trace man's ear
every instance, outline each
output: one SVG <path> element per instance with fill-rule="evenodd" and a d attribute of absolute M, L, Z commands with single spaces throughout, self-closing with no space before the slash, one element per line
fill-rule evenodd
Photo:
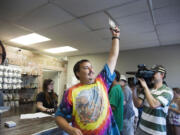
<path fill-rule="evenodd" d="M 161 73 L 162 79 L 164 78 L 165 74 L 163 73 Z"/>
<path fill-rule="evenodd" d="M 79 81 L 79 72 L 77 72 L 75 73 L 78 78 Z"/>

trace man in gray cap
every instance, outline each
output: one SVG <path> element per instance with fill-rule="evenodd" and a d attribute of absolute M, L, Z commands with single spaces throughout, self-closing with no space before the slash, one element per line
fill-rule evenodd
<path fill-rule="evenodd" d="M 127 80 L 125 75 L 121 75 L 120 80 L 120 84 L 123 90 L 124 96 L 124 104 L 123 108 L 124 106 L 123 121 L 123 129 L 122 131 L 123 135 L 134 135 L 134 123 L 135 113 L 133 109 L 133 105 L 132 92 L 128 85 L 127 84 Z"/>
<path fill-rule="evenodd" d="M 154 71 L 153 81 L 152 79 L 152 81 L 154 85 L 152 89 L 150 90 L 147 85 L 144 79 L 140 78 L 139 79 L 140 82 L 143 88 L 143 93 L 137 94 L 136 95 L 136 91 L 133 91 L 133 99 L 136 106 L 137 107 L 143 106 L 143 110 L 141 118 L 139 127 L 137 130 L 136 135 L 150 135 L 148 134 L 157 135 L 166 135 L 166 116 L 168 111 L 168 107 L 173 97 L 173 93 L 171 89 L 165 85 L 164 86 L 163 82 L 166 76 L 166 69 L 161 65 L 156 65 L 152 67 L 152 71 Z"/>

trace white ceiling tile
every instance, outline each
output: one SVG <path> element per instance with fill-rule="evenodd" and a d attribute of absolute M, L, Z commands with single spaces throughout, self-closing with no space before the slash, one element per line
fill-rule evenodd
<path fill-rule="evenodd" d="M 133 33 L 129 34 L 127 34 L 121 33 L 121 40 L 124 42 L 130 43 L 128 42 L 134 43 L 132 42 L 136 43 L 134 42 L 139 42 L 154 41 L 158 41 L 157 36 L 155 32 L 150 32 L 146 33 L 140 34 L 135 33 L 131 34 Z"/>
<path fill-rule="evenodd" d="M 161 42 L 165 42 L 172 41 L 170 42 L 174 41 L 180 41 L 180 40 L 179 36 L 180 38 L 180 33 L 178 33 L 174 36 L 168 35 L 160 35 L 159 37 Z M 179 42 L 179 43 L 180 43 L 180 42 Z"/>
<path fill-rule="evenodd" d="M 165 45 L 165 43 L 175 42 L 180 44 L 180 32 L 178 33 L 171 33 L 170 31 L 170 33 L 159 35 L 159 40 L 160 38 L 161 43 Z"/>
<path fill-rule="evenodd" d="M 111 38 L 112 36 L 112 35 L 109 29 L 102 29 L 104 30 L 93 31 L 92 34 L 101 39 Z"/>
<path fill-rule="evenodd" d="M 52 4 L 48 4 L 38 9 L 24 17 L 19 20 L 18 21 L 17 23 L 26 27 L 33 30 L 45 29 L 45 28 L 65 22 L 73 19 L 73 17 L 69 14 L 64 11 L 56 6 L 55 6 Z"/>
<path fill-rule="evenodd" d="M 179 6 L 167 7 L 162 8 L 154 10 L 154 15 L 156 23 L 157 24 L 162 24 L 167 23 L 176 22 L 180 21 L 180 4 Z"/>
<path fill-rule="evenodd" d="M 32 32 L 30 31 L 29 31 L 17 26 L 18 25 L 11 24 L 7 22 L 0 21 L 0 39 L 3 40 L 7 41 L 13 38 L 24 35 L 24 34 L 28 34 Z"/>
<path fill-rule="evenodd" d="M 128 16 L 139 13 L 143 12 L 147 12 L 148 10 L 148 5 L 146 0 L 138 0 L 140 1 L 136 1 L 132 3 L 127 4 L 114 8 L 113 8 L 107 11 L 111 14 L 112 17 L 117 18 Z"/>
<path fill-rule="evenodd" d="M 57 3 L 59 5 L 63 8 L 75 15 L 78 16 L 83 16 L 87 14 L 96 12 L 97 11 L 103 10 L 107 8 L 109 8 L 113 6 L 115 6 L 131 1 L 136 1 L 134 0 L 53 0 L 53 2 Z"/>
<path fill-rule="evenodd" d="M 161 35 L 168 35 L 166 34 L 174 35 L 174 36 L 178 33 L 180 33 L 180 22 L 176 22 L 178 23 L 171 23 L 159 25 L 156 26 L 158 31 L 158 34 Z"/>
<path fill-rule="evenodd" d="M 36 8 L 43 5 L 44 4 L 48 3 L 48 0 L 1 0 L 0 3 L 0 18 L 7 19 L 5 20 L 13 21 L 18 19 L 23 16 L 29 12 L 30 12 Z"/>
<path fill-rule="evenodd" d="M 98 12 L 100 13 L 96 13 L 82 18 L 80 19 L 83 21 L 92 29 L 96 29 L 105 28 L 109 27 L 108 20 L 109 19 L 107 15 L 103 12 Z"/>
<path fill-rule="evenodd" d="M 134 34 L 143 33 L 150 32 L 154 31 L 154 27 L 152 23 L 153 22 L 147 21 L 143 21 L 145 22 L 141 22 L 129 24 L 121 24 L 120 27 L 120 31 L 123 31 L 123 33 L 129 33 L 127 34 L 132 33 L 136 33 Z"/>
<path fill-rule="evenodd" d="M 51 28 L 46 30 L 42 30 L 38 32 L 41 33 L 54 40 L 62 42 L 66 42 L 73 41 L 79 37 L 79 35 L 81 35 L 86 32 L 90 31 L 82 22 L 81 20 L 73 20 L 73 21 L 57 26 Z"/>
<path fill-rule="evenodd" d="M 180 44 L 180 22 L 178 23 L 171 23 L 159 25 L 157 25 L 157 30 L 161 44 L 164 45 L 176 44 Z"/>
<path fill-rule="evenodd" d="M 58 47 L 67 45 L 67 43 L 61 43 L 63 42 L 59 43 L 61 42 L 57 42 L 53 40 L 50 41 L 41 43 L 31 45 L 31 47 L 38 49 L 38 50 L 45 49 Z"/>
<path fill-rule="evenodd" d="M 142 42 L 138 42 L 126 43 L 122 44 L 122 45 L 121 49 L 124 50 L 135 49 L 146 48 L 151 47 L 155 47 L 159 46 L 159 45 L 158 41 L 154 40 L 156 41 L 150 41 Z"/>
<path fill-rule="evenodd" d="M 163 46 L 170 45 L 179 45 L 180 43 L 180 39 L 176 39 L 178 40 L 171 40 L 161 41 L 161 43 Z"/>
<path fill-rule="evenodd" d="M 143 12 L 145 13 L 141 13 L 129 16 L 118 18 L 114 19 L 118 22 L 119 25 L 124 24 L 135 24 L 141 22 L 146 22 L 144 21 L 151 22 L 152 22 L 152 20 L 149 12 Z"/>
<path fill-rule="evenodd" d="M 92 40 L 86 39 L 88 38 L 83 38 L 82 40 L 76 41 L 76 45 L 77 43 L 79 47 L 79 50 L 84 52 L 87 53 L 98 53 L 100 49 L 101 51 L 99 52 L 105 52 L 109 51 L 110 48 L 112 43 L 111 44 L 111 39 L 110 42 L 105 41 L 100 39 L 96 37 L 91 37 Z"/>
<path fill-rule="evenodd" d="M 167 7 L 171 6 L 175 6 L 180 5 L 180 1 L 178 0 L 152 0 L 152 4 L 154 9 L 165 7 L 166 7 L 169 6 Z"/>

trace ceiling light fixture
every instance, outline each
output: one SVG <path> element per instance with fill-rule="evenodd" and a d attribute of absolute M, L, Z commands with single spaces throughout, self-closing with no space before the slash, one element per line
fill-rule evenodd
<path fill-rule="evenodd" d="M 49 53 L 62 53 L 66 52 L 77 51 L 78 49 L 73 48 L 69 46 L 62 46 L 64 47 L 60 47 L 48 49 L 43 50 Z"/>
<path fill-rule="evenodd" d="M 33 44 L 47 41 L 52 40 L 48 38 L 40 35 L 36 33 L 32 33 L 27 35 L 26 35 L 15 38 L 10 40 L 12 42 L 24 45 L 29 45 Z"/>

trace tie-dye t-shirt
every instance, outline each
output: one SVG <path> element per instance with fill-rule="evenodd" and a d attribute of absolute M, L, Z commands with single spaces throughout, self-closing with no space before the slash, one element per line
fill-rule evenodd
<path fill-rule="evenodd" d="M 108 65 L 106 64 L 104 68 L 96 78 L 94 83 L 93 84 L 85 85 L 80 83 L 68 89 L 65 93 L 63 97 L 63 99 L 56 113 L 56 116 L 61 116 L 65 118 L 65 119 L 72 118 L 72 126 L 77 128 L 80 129 L 83 134 L 84 135 L 120 135 L 118 128 L 115 122 L 109 102 L 108 97 L 108 91 L 112 82 L 113 81 L 115 77 L 115 73 L 112 75 L 110 72 Z"/>

